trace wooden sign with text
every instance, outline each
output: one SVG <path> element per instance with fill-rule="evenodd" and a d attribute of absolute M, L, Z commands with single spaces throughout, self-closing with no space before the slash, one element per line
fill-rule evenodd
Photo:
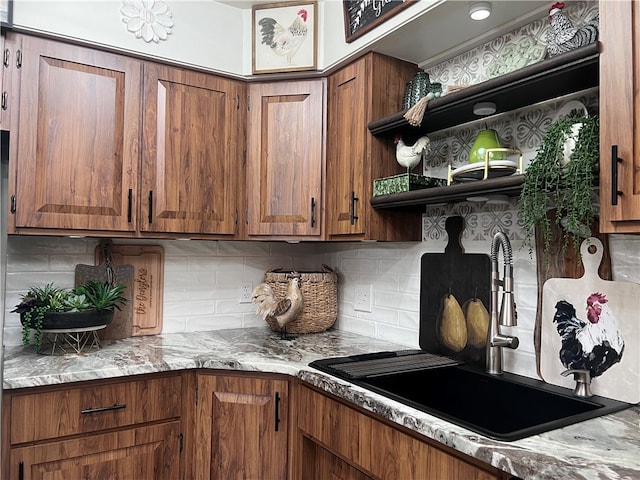
<path fill-rule="evenodd" d="M 343 2 L 345 29 L 345 40 L 349 43 L 366 33 L 412 4 L 417 3 L 417 0 L 345 0 Z"/>
<path fill-rule="evenodd" d="M 163 318 L 164 256 L 164 250 L 162 246 L 156 245 L 133 245 L 113 244 L 111 248 L 113 260 L 116 265 L 133 265 L 134 269 L 133 275 L 132 316 L 132 336 L 159 334 L 162 330 Z M 99 252 L 96 250 L 96 260 L 99 261 Z"/>

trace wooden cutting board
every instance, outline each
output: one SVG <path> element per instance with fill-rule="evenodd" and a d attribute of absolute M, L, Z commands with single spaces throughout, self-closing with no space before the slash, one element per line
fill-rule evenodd
<path fill-rule="evenodd" d="M 116 265 L 123 265 L 128 264 L 133 265 L 133 291 L 131 303 L 132 309 L 132 316 L 131 335 L 136 336 L 157 334 L 162 331 L 163 317 L 163 296 L 164 252 L 163 247 L 155 245 L 135 245 L 113 244 L 111 248 L 112 256 Z M 101 251 L 98 246 L 95 255 L 97 265 L 101 262 Z"/>
<path fill-rule="evenodd" d="M 573 236 L 556 224 L 556 209 L 547 211 L 551 233 L 549 251 L 556 253 L 544 257 L 544 241 L 539 228 L 535 228 L 535 246 L 538 258 L 536 263 L 537 277 L 537 303 L 534 330 L 534 346 L 536 358 L 536 370 L 541 379 L 540 362 L 541 337 L 542 293 L 544 282 L 551 278 L 580 278 L 584 273 L 584 268 L 580 260 L 579 249 L 574 248 Z M 599 232 L 598 218 L 595 218 L 590 227 L 591 236 L 597 237 L 602 242 L 604 250 L 603 257 L 598 270 L 600 277 L 605 280 L 612 280 L 610 251 L 608 245 L 608 235 Z M 568 245 L 566 251 L 562 254 L 564 240 L 568 235 Z"/>
<path fill-rule="evenodd" d="M 450 293 L 455 296 L 461 307 L 469 298 L 478 297 L 484 304 L 486 309 L 489 310 L 491 262 L 487 254 L 465 254 L 460 242 L 464 224 L 463 218 L 458 216 L 448 217 L 445 226 L 449 239 L 444 253 L 424 253 L 421 258 L 420 321 L 419 343 L 422 350 L 447 356 L 470 363 L 485 365 L 485 348 L 479 349 L 467 345 L 461 352 L 453 352 L 446 348 L 439 339 L 437 324 L 443 298 Z"/>
<path fill-rule="evenodd" d="M 114 309 L 114 316 L 112 321 L 103 329 L 98 332 L 101 339 L 118 339 L 127 338 L 132 335 L 132 319 L 133 315 L 132 300 L 134 288 L 134 266 L 129 264 L 116 264 L 112 266 L 113 276 L 113 281 L 115 285 L 122 285 L 126 288 L 122 291 L 122 296 L 128 301 L 118 309 Z M 104 282 L 109 281 L 108 267 L 104 257 L 103 252 L 112 257 L 111 252 L 112 244 L 111 240 L 103 239 L 97 247 L 101 252 L 99 265 L 76 265 L 75 272 L 75 285 L 84 284 L 91 281 Z"/>
<path fill-rule="evenodd" d="M 565 377 L 560 374 L 567 369 L 560 360 L 563 343 L 553 320 L 558 311 L 565 311 L 566 305 L 562 304 L 556 309 L 560 301 L 566 301 L 575 308 L 575 317 L 586 323 L 576 328 L 577 335 L 571 335 L 565 345 L 575 349 L 588 344 L 585 340 L 579 343 L 578 339 L 591 338 L 595 339 L 595 344 L 603 344 L 602 340 L 595 335 L 599 329 L 606 328 L 607 333 L 602 336 L 612 345 L 616 344 L 616 330 L 620 333 L 624 346 L 620 360 L 598 376 L 592 379 L 591 390 L 595 394 L 631 403 L 640 402 L 640 386 L 638 382 L 640 368 L 640 284 L 603 280 L 597 272 L 603 256 L 603 243 L 595 237 L 590 237 L 582 243 L 580 251 L 585 272 L 579 279 L 553 278 L 544 282 L 541 330 L 541 347 L 540 364 L 542 377 L 546 382 L 565 387 L 572 388 L 576 385 L 572 375 Z M 593 306 L 601 308 L 596 326 L 587 320 L 587 308 L 588 298 L 595 293 L 603 294 L 606 301 Z M 608 358 L 614 358 L 615 353 L 609 351 Z M 568 353 L 562 353 L 563 357 L 567 359 Z M 588 352 L 593 350 L 587 347 Z"/>

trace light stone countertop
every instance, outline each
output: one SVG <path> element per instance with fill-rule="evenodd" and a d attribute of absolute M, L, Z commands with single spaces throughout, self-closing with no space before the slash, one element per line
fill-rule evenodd
<path fill-rule="evenodd" d="M 548 480 L 563 479 L 640 480 L 640 405 L 620 412 L 512 442 L 493 440 L 402 404 L 307 366 L 310 361 L 323 358 L 392 350 L 400 350 L 408 347 L 336 330 L 319 334 L 301 335 L 292 340 L 282 340 L 279 335 L 265 327 L 202 332 L 165 334 L 106 342 L 100 350 L 83 355 L 61 356 L 37 355 L 32 348 L 7 347 L 4 354 L 3 389 L 12 389 L 195 368 L 204 368 L 282 373 L 294 376 L 386 418 L 523 479 Z"/>

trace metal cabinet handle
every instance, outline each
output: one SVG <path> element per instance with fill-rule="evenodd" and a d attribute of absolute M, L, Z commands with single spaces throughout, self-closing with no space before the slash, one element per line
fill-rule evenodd
<path fill-rule="evenodd" d="M 153 192 L 151 189 L 149 192 L 149 202 L 148 221 L 150 225 L 152 223 L 153 215 Z"/>
<path fill-rule="evenodd" d="M 81 410 L 80 414 L 88 414 L 99 413 L 107 411 L 117 410 L 126 408 L 126 404 L 115 404 L 111 406 L 92 408 Z"/>
<path fill-rule="evenodd" d="M 132 193 L 132 189 L 128 189 L 128 199 L 127 216 L 128 222 L 131 223 L 132 221 L 132 200 L 133 202 Z"/>
<path fill-rule="evenodd" d="M 312 228 L 316 226 L 316 204 L 315 197 L 311 197 L 311 218 L 310 222 Z"/>
<path fill-rule="evenodd" d="M 277 432 L 279 429 L 280 417 L 279 413 L 280 407 L 280 396 L 278 391 L 277 393 L 276 391 L 274 400 L 275 406 L 275 431 Z"/>
<path fill-rule="evenodd" d="M 618 190 L 618 165 L 623 161 L 618 155 L 618 145 L 612 145 L 611 150 L 611 176 L 612 180 L 611 203 L 613 206 L 618 205 L 618 197 L 623 195 L 622 191 Z"/>
<path fill-rule="evenodd" d="M 354 226 L 356 219 L 357 221 L 359 217 L 355 215 L 355 202 L 360 200 L 359 199 L 359 198 L 355 196 L 355 192 L 353 190 L 350 195 L 350 209 L 349 213 L 350 219 L 350 224 Z"/>

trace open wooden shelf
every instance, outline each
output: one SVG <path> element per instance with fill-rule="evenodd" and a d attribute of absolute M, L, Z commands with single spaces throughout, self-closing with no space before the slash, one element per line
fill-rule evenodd
<path fill-rule="evenodd" d="M 598 86 L 599 82 L 599 46 L 597 42 L 564 54 L 553 57 L 496 78 L 486 81 L 429 101 L 421 126 L 413 127 L 404 119 L 405 110 L 368 123 L 369 130 L 374 136 L 391 137 L 400 132 L 408 137 L 415 137 L 472 121 L 481 118 L 473 113 L 473 105 L 479 102 L 495 102 L 497 109 L 496 114 L 510 111 L 575 92 Z"/>
<path fill-rule="evenodd" d="M 428 105 L 421 125 L 413 128 L 404 118 L 405 110 L 369 123 L 368 128 L 373 135 L 385 138 L 391 138 L 398 133 L 410 140 L 426 134 L 479 119 L 473 112 L 473 105 L 479 102 L 495 102 L 498 113 L 509 112 L 529 105 L 599 86 L 599 43 L 589 45 L 539 62 L 535 64 L 430 101 Z M 395 208 L 463 201 L 471 197 L 485 197 L 491 195 L 518 196 L 521 190 L 524 179 L 523 173 L 509 176 L 454 184 L 447 186 L 373 197 L 370 202 L 375 209 Z"/>
<path fill-rule="evenodd" d="M 406 192 L 386 195 L 381 195 L 371 198 L 370 203 L 375 209 L 379 209 L 403 207 L 451 202 L 464 201 L 472 197 L 485 197 L 489 195 L 499 195 L 516 196 L 520 193 L 525 176 L 519 173 L 514 175 L 485 180 L 471 181 L 463 183 L 453 184 L 448 186 L 428 188 Z"/>

